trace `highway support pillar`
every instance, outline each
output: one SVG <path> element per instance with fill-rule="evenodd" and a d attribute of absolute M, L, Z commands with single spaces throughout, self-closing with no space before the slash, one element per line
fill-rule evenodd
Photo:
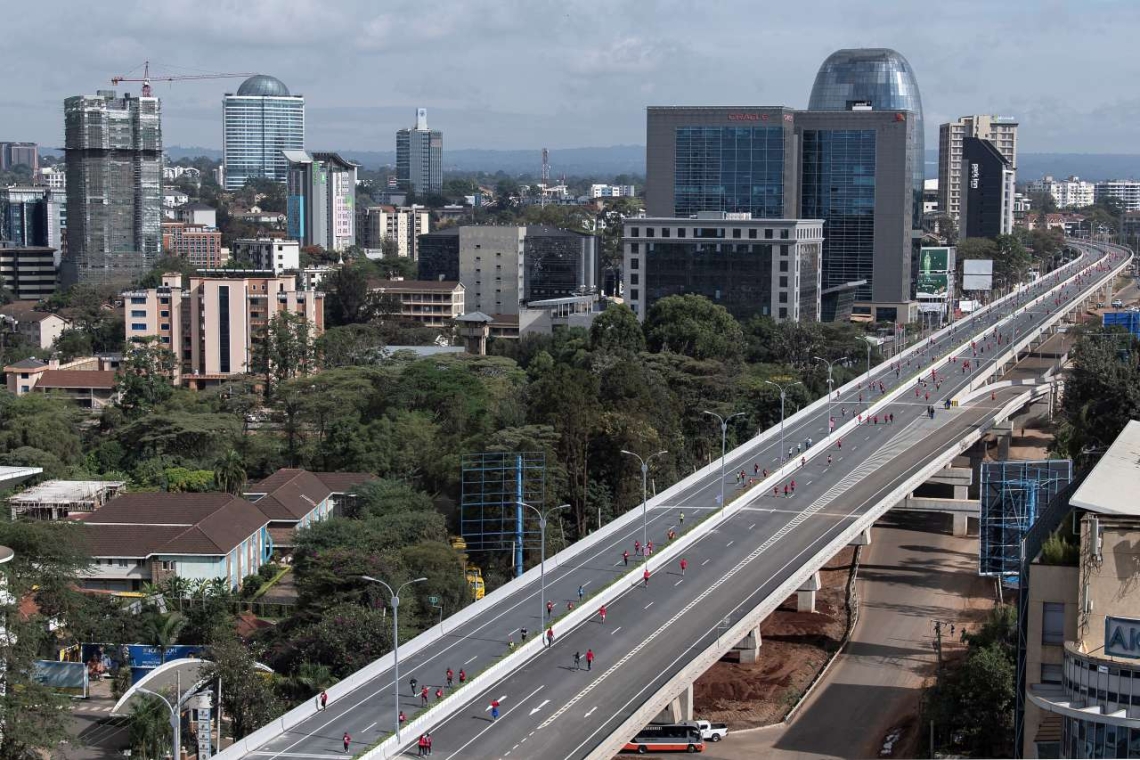
<path fill-rule="evenodd" d="M 968 514 L 955 512 L 953 515 L 953 530 L 952 535 L 956 537 L 964 537 L 968 536 Z"/>
<path fill-rule="evenodd" d="M 867 546 L 871 544 L 871 528 L 869 527 L 861 532 L 857 537 L 850 542 L 849 546 Z"/>
<path fill-rule="evenodd" d="M 733 649 L 739 652 L 739 663 L 753 663 L 757 661 L 762 642 L 759 624 L 757 624 Z"/>
<path fill-rule="evenodd" d="M 667 705 L 652 723 L 674 724 L 693 720 L 693 687 L 691 682 L 682 692 L 672 699 L 668 706 Z"/>
<path fill-rule="evenodd" d="M 816 612 L 816 593 L 822 586 L 819 572 L 817 571 L 811 576 L 797 592 L 797 612 L 808 612 L 812 613 Z"/>

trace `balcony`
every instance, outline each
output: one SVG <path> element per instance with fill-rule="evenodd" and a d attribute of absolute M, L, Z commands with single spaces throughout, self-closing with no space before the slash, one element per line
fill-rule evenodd
<path fill-rule="evenodd" d="M 1130 662 L 1117 659 L 1094 657 L 1079 651 L 1073 642 L 1064 642 L 1064 684 L 1028 684 L 1027 696 L 1031 702 L 1043 710 L 1077 720 L 1140 729 L 1140 661 Z"/>

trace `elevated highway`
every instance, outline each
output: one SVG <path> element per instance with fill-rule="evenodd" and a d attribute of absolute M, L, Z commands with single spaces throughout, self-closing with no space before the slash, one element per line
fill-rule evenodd
<path fill-rule="evenodd" d="M 678 482 L 649 502 L 649 538 L 661 548 L 648 564 L 652 574 L 647 587 L 634 560 L 626 568 L 620 555 L 642 537 L 641 511 L 635 509 L 547 561 L 546 595 L 563 611 L 582 584 L 590 595 L 583 604 L 553 621 L 557 642 L 549 649 L 534 638 L 507 657 L 506 642 L 525 626 L 535 633 L 543 629 L 537 567 L 401 647 L 401 708 L 411 717 L 399 743 L 391 737 L 394 711 L 392 656 L 383 657 L 331 689 L 326 712 L 304 704 L 222 753 L 228 756 L 322 758 L 341 753 L 341 736 L 348 731 L 357 750 L 369 757 L 392 757 L 424 731 L 433 733 L 435 749 L 444 757 L 607 757 L 723 653 L 754 632 L 759 621 L 796 590 L 810 590 L 816 570 L 933 472 L 1022 404 L 1026 390 L 1012 386 L 965 401 L 1017 347 L 1023 351 L 1067 311 L 1078 306 L 1128 264 L 1129 254 L 1109 247 L 1075 244 L 1083 253 L 1075 263 L 941 332 L 892 361 L 840 389 L 833 402 L 838 429 L 828 442 L 827 399 L 820 399 L 786 421 L 786 441 L 816 440 L 801 468 L 799 458 L 780 469 L 778 427 L 764 432 L 728 455 L 726 489 L 737 496 L 723 511 L 716 504 L 721 485 L 719 461 Z M 419 701 L 406 685 L 412 675 L 433 694 L 448 668 L 479 675 L 418 715 Z M 739 493 L 732 473 L 758 466 L 774 474 L 746 493 Z M 597 655 L 591 671 L 573 669 L 573 653 L 590 649 Z M 915 392 L 917 375 L 929 378 L 933 368 L 939 381 Z M 500 702 L 500 720 L 489 719 L 489 702 Z M 603 601 L 609 609 L 604 625 L 595 613 Z M 880 419 L 879 424 L 859 424 L 856 415 Z M 669 528 L 680 531 L 680 537 L 666 547 Z M 797 488 L 785 498 L 782 487 L 795 479 Z M 944 410 L 943 401 L 958 398 L 964 402 Z M 689 565 L 683 576 L 677 563 L 683 556 Z M 926 415 L 928 403 L 938 408 L 933 419 Z"/>

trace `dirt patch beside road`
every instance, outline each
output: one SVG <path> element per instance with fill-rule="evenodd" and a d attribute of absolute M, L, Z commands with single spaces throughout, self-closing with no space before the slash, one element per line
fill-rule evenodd
<path fill-rule="evenodd" d="M 694 715 L 714 722 L 726 722 L 735 730 L 772 724 L 782 720 L 840 645 L 848 620 L 846 593 L 854 550 L 846 547 L 821 570 L 822 589 L 817 593 L 816 613 L 796 612 L 797 599 L 793 594 L 761 626 L 762 644 L 757 662 L 745 664 L 723 661 L 714 665 L 694 683 Z"/>

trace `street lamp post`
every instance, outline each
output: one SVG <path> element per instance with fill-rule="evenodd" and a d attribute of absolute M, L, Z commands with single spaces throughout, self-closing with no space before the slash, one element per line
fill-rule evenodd
<path fill-rule="evenodd" d="M 643 551 L 647 544 L 647 476 L 649 463 L 655 458 L 669 453 L 665 450 L 659 451 L 644 458 L 635 452 L 621 449 L 621 453 L 635 457 L 640 461 L 643 485 L 643 536 L 642 543 Z"/>
<path fill-rule="evenodd" d="M 782 464 L 784 460 L 784 433 L 785 411 L 785 405 L 787 389 L 803 383 L 796 381 L 786 385 L 782 385 L 769 380 L 763 380 L 764 383 L 771 385 L 779 390 L 781 403 L 780 443 L 779 456 L 778 461 Z"/>
<path fill-rule="evenodd" d="M 839 362 L 846 361 L 848 357 L 844 357 L 830 361 L 818 356 L 813 357 L 813 358 L 826 364 L 828 368 L 828 378 L 827 376 L 828 390 L 827 423 L 827 434 L 828 440 L 830 439 L 832 424 L 832 397 L 833 379 L 832 375 L 834 362 Z M 870 346 L 868 343 L 868 357 Z M 871 391 L 868 385 L 868 393 Z"/>
<path fill-rule="evenodd" d="M 744 412 L 734 413 L 726 418 L 712 411 L 704 410 L 703 413 L 714 417 L 719 420 L 722 434 L 721 480 L 720 487 L 720 504 L 722 512 L 726 506 L 725 497 L 725 471 L 726 449 L 726 437 L 728 422 L 734 418 L 740 416 L 744 416 Z"/>
<path fill-rule="evenodd" d="M 426 581 L 426 576 L 405 582 L 395 592 L 390 585 L 384 581 L 367 575 L 361 575 L 360 579 L 384 586 L 390 594 L 390 603 L 393 613 L 393 643 L 394 665 L 395 727 L 395 736 L 399 743 L 401 730 L 399 701 L 400 689 L 400 684 L 398 650 L 398 609 L 400 600 L 399 594 L 409 585 Z"/>
<path fill-rule="evenodd" d="M 180 720 L 182 699 L 180 673 L 176 671 L 176 682 L 174 700 L 173 704 L 164 696 L 151 690 L 141 687 L 137 687 L 137 691 L 158 698 L 170 713 L 170 721 L 172 729 L 173 743 L 173 760 L 180 758 L 180 750 L 181 738 L 180 734 L 181 724 Z"/>
<path fill-rule="evenodd" d="M 524 502 L 519 502 L 522 506 L 530 509 L 538 515 L 541 536 L 540 557 L 540 613 L 539 618 L 540 624 L 544 620 L 545 606 L 545 532 L 549 515 L 556 511 L 569 508 L 571 504 L 564 504 L 550 508 L 544 511 L 534 506 Z"/>

